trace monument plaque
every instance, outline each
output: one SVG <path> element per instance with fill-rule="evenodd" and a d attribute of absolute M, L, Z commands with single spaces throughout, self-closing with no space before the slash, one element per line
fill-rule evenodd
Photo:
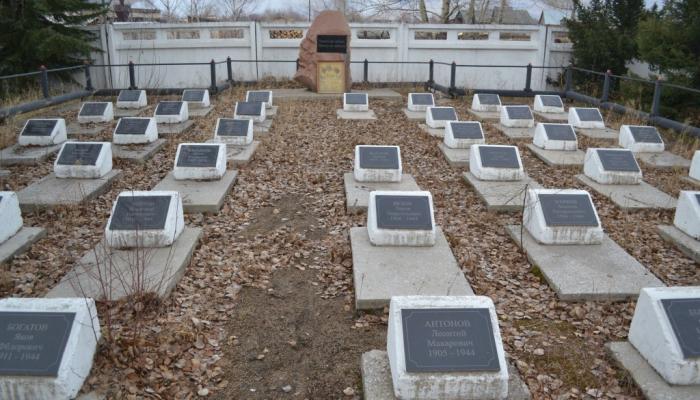
<path fill-rule="evenodd" d="M 247 119 L 237 119 L 223 118 L 219 120 L 218 128 L 216 134 L 218 136 L 247 136 L 249 127 L 252 121 Z"/>
<path fill-rule="evenodd" d="M 548 139 L 556 141 L 576 141 L 577 139 L 575 132 L 570 124 L 546 124 L 546 122 L 543 126 Z"/>
<path fill-rule="evenodd" d="M 115 134 L 130 135 L 145 135 L 151 120 L 150 118 L 121 118 L 115 131 Z"/>
<path fill-rule="evenodd" d="M 366 94 L 354 93 L 346 93 L 345 96 L 345 102 L 348 104 L 358 105 L 362 105 L 367 104 L 368 100 Z"/>
<path fill-rule="evenodd" d="M 598 221 L 596 217 L 594 209 L 589 197 L 584 194 L 538 194 L 538 199 L 542 208 L 543 215 L 547 226 L 599 226 Z"/>
<path fill-rule="evenodd" d="M 193 102 L 203 102 L 204 100 L 205 91 L 200 89 L 196 89 L 192 90 L 184 90 L 183 93 L 182 97 L 182 101 Z"/>
<path fill-rule="evenodd" d="M 540 97 L 542 104 L 543 105 L 547 107 L 563 107 L 563 103 L 560 97 L 555 95 L 541 95 Z"/>
<path fill-rule="evenodd" d="M 684 299 L 661 299 L 661 302 L 681 349 L 684 359 L 700 357 L 700 298 L 686 298 Z"/>
<path fill-rule="evenodd" d="M 506 110 L 509 119 L 518 120 L 529 120 L 533 119 L 533 117 L 529 107 L 527 106 L 506 106 Z"/>
<path fill-rule="evenodd" d="M 377 195 L 376 201 L 377 226 L 381 229 L 422 230 L 429 230 L 433 229 L 429 200 L 428 196 L 404 196 L 398 195 L 394 196 L 382 195 Z"/>
<path fill-rule="evenodd" d="M 598 149 L 597 152 L 604 170 L 608 171 L 631 172 L 639 172 L 640 170 L 632 152 L 627 150 L 612 150 Z"/>
<path fill-rule="evenodd" d="M 318 93 L 340 93 L 344 92 L 345 86 L 345 65 L 341 62 L 318 62 Z"/>
<path fill-rule="evenodd" d="M 213 168 L 217 167 L 217 162 L 219 151 L 219 145 L 182 145 L 179 154 L 177 162 L 177 167 L 190 167 Z"/>
<path fill-rule="evenodd" d="M 179 101 L 167 101 L 158 103 L 156 110 L 156 115 L 179 115 L 182 107 L 183 103 Z"/>
<path fill-rule="evenodd" d="M 485 308 L 453 308 L 439 309 L 401 309 L 406 372 L 460 372 L 483 371 L 500 371 L 500 367 L 489 309 Z"/>
<path fill-rule="evenodd" d="M 29 136 L 50 136 L 59 120 L 53 119 L 29 119 L 25 125 L 20 135 Z"/>
<path fill-rule="evenodd" d="M 598 109 L 592 108 L 576 108 L 576 111 L 579 117 L 580 121 L 588 121 L 603 122 L 602 115 L 601 115 Z"/>
<path fill-rule="evenodd" d="M 432 107 L 430 109 L 433 120 L 453 120 L 451 121 L 457 120 L 457 117 L 454 108 L 450 107 Z"/>
<path fill-rule="evenodd" d="M 380 147 L 376 146 L 359 146 L 360 164 L 360 168 L 367 169 L 399 169 L 399 161 L 398 150 L 396 147 L 384 146 Z"/>
<path fill-rule="evenodd" d="M 414 93 L 416 94 L 411 94 L 411 99 L 413 104 L 416 105 L 423 105 L 432 106 L 434 103 L 432 94 L 424 93 Z"/>
<path fill-rule="evenodd" d="M 141 90 L 121 90 L 118 96 L 117 101 L 120 102 L 134 102 L 139 101 L 141 94 Z"/>
<path fill-rule="evenodd" d="M 84 103 L 79 112 L 79 116 L 100 116 L 104 114 L 106 110 L 108 103 L 104 102 L 88 102 Z"/>
<path fill-rule="evenodd" d="M 249 102 L 259 102 L 266 103 L 270 101 L 270 92 L 268 91 L 249 91 L 246 97 L 246 101 Z"/>
<path fill-rule="evenodd" d="M 59 165 L 95 165 L 102 149 L 103 143 L 66 143 L 64 145 L 57 163 Z"/>
<path fill-rule="evenodd" d="M 629 129 L 636 142 L 645 143 L 654 143 L 659 144 L 664 142 L 655 127 L 647 126 L 629 126 Z"/>
<path fill-rule="evenodd" d="M 171 199 L 171 196 L 119 196 L 114 211 L 109 228 L 109 230 L 131 230 L 135 231 L 142 230 L 157 230 L 164 229 Z"/>
<path fill-rule="evenodd" d="M 347 36 L 343 35 L 317 35 L 317 53 L 340 53 L 345 54 L 347 51 Z"/>
<path fill-rule="evenodd" d="M 516 153 L 516 149 L 512 147 L 479 146 L 478 148 L 482 166 L 492 168 L 507 168 L 520 169 L 520 164 Z"/>
<path fill-rule="evenodd" d="M 72 329 L 75 313 L 45 312 L 16 312 L 2 311 L 0 315 L 0 375 L 13 376 L 37 376 L 56 377 L 58 372 L 66 345 Z"/>
<path fill-rule="evenodd" d="M 481 126 L 478 122 L 452 122 L 451 127 L 454 138 L 459 139 L 483 139 L 483 134 Z"/>
<path fill-rule="evenodd" d="M 263 103 L 259 102 L 238 102 L 236 109 L 236 114 L 240 115 L 255 116 L 260 116 L 262 112 Z"/>
<path fill-rule="evenodd" d="M 496 94 L 477 94 L 480 104 L 485 105 L 500 105 L 500 99 L 498 95 Z"/>

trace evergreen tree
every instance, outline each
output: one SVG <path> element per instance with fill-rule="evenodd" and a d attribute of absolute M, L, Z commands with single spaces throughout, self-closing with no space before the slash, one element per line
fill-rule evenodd
<path fill-rule="evenodd" d="M 95 35 L 81 27 L 102 15 L 107 9 L 101 4 L 84 0 L 2 0 L 0 4 L 0 75 L 36 70 L 42 64 L 50 68 L 80 64 L 92 51 L 97 50 L 91 43 Z"/>

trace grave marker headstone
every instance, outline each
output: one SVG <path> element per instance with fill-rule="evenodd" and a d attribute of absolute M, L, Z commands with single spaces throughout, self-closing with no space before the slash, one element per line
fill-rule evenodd
<path fill-rule="evenodd" d="M 596 108 L 591 108 L 569 107 L 568 121 L 574 128 L 585 129 L 605 129 L 605 124 L 600 111 Z"/>
<path fill-rule="evenodd" d="M 658 131 L 655 127 L 649 126 L 622 125 L 620 128 L 619 141 L 619 145 L 636 153 L 643 153 L 647 152 L 652 153 L 659 153 L 665 151 L 665 145 Z"/>
<path fill-rule="evenodd" d="M 264 103 L 267 109 L 271 109 L 273 106 L 273 95 L 272 91 L 246 91 L 246 102 L 260 102 Z"/>
<path fill-rule="evenodd" d="M 367 224 L 369 237 L 371 243 L 378 246 L 431 246 L 435 244 L 435 224 L 431 192 L 419 191 L 372 191 L 370 195 Z"/>
<path fill-rule="evenodd" d="M 265 108 L 263 103 L 259 102 L 237 102 L 235 106 L 234 114 L 234 118 L 239 119 L 250 119 L 254 122 L 264 122 L 266 118 L 266 113 Z"/>
<path fill-rule="evenodd" d="M 679 195 L 674 218 L 674 225 L 687 235 L 696 240 L 700 240 L 700 191 L 681 191 Z"/>
<path fill-rule="evenodd" d="M 49 119 L 30 119 L 26 121 L 19 135 L 18 142 L 19 146 L 49 146 L 62 143 L 67 140 L 67 134 L 65 120 L 60 118 L 53 118 Z"/>
<path fill-rule="evenodd" d="M 583 190 L 571 189 L 529 189 L 523 214 L 524 226 L 537 242 L 550 245 L 568 245 L 597 244 L 601 243 L 604 235 L 598 216 L 589 193 Z"/>
<path fill-rule="evenodd" d="M 108 244 L 113 248 L 156 247 L 164 247 L 172 245 L 177 239 L 184 228 L 183 208 L 181 198 L 178 192 L 166 191 L 126 191 L 119 194 L 113 206 L 111 215 L 105 229 L 105 237 Z"/>
<path fill-rule="evenodd" d="M 474 111 L 485 112 L 499 112 L 501 108 L 501 102 L 500 97 L 496 94 L 490 94 L 480 93 L 474 95 L 472 101 L 471 109 Z"/>
<path fill-rule="evenodd" d="M 113 121 L 114 115 L 113 106 L 111 102 L 84 102 L 78 114 L 78 122 L 82 124 L 85 123 L 99 123 Z"/>
<path fill-rule="evenodd" d="M 700 182 L 700 150 L 696 150 L 694 154 L 692 159 L 691 164 L 689 171 L 689 177 L 699 182 Z"/>
<path fill-rule="evenodd" d="M 445 133 L 444 142 L 447 147 L 452 148 L 457 148 L 466 149 L 475 144 L 481 144 L 485 143 L 485 139 L 481 123 L 476 121 L 447 121 L 445 128 Z"/>
<path fill-rule="evenodd" d="M 556 95 L 536 95 L 534 101 L 534 109 L 536 112 L 549 113 L 565 113 L 564 105 L 560 96 Z"/>
<path fill-rule="evenodd" d="M 65 142 L 59 152 L 54 165 L 54 173 L 57 178 L 69 178 L 92 179 L 100 178 L 108 174 L 112 169 L 112 158 L 111 143 L 107 142 Z"/>
<path fill-rule="evenodd" d="M 426 125 L 431 128 L 437 129 L 445 127 L 447 121 L 457 121 L 458 119 L 455 109 L 452 107 L 426 107 Z"/>
<path fill-rule="evenodd" d="M 470 152 L 470 171 L 477 179 L 493 181 L 515 181 L 523 179 L 524 175 L 522 164 L 517 146 L 489 145 L 471 145 Z"/>
<path fill-rule="evenodd" d="M 407 109 L 410 111 L 424 112 L 427 107 L 431 107 L 435 105 L 434 97 L 432 93 L 409 93 Z"/>
<path fill-rule="evenodd" d="M 229 144 L 241 146 L 252 144 L 254 135 L 253 130 L 253 121 L 249 119 L 218 118 L 215 130 L 215 139 Z"/>
<path fill-rule="evenodd" d="M 0 244 L 2 244 L 17 233 L 23 227 L 23 221 L 17 195 L 15 192 L 4 191 L 0 191 L 0 221 L 3 221 L 0 224 Z"/>
<path fill-rule="evenodd" d="M 574 151 L 578 150 L 578 145 L 577 136 L 573 128 L 570 124 L 542 123 L 538 123 L 535 130 L 535 134 L 533 140 L 533 144 L 538 147 L 547 150 Z"/>
<path fill-rule="evenodd" d="M 630 150 L 622 149 L 610 149 L 588 148 L 584 160 L 584 171 L 585 175 L 597 182 L 603 184 L 640 184 L 642 180 L 642 172 L 634 157 L 634 155 Z"/>
<path fill-rule="evenodd" d="M 157 104 L 154 114 L 157 123 L 180 123 L 188 120 L 189 116 L 188 102 L 178 101 L 163 101 Z"/>
<path fill-rule="evenodd" d="M 343 98 L 343 111 L 369 111 L 368 95 L 365 93 L 344 93 Z"/>
<path fill-rule="evenodd" d="M 188 108 L 204 108 L 210 106 L 210 100 L 209 91 L 205 89 L 188 89 L 183 91 L 181 100 L 188 103 Z"/>
<path fill-rule="evenodd" d="M 211 143 L 207 144 L 193 143 L 183 143 L 178 145 L 173 175 L 176 180 L 218 180 L 225 174 L 227 165 L 226 156 L 226 145 L 222 143 Z"/>
<path fill-rule="evenodd" d="M 523 105 L 514 106 L 505 106 L 501 107 L 500 120 L 500 124 L 505 127 L 514 128 L 529 128 L 534 127 L 534 119 L 529 106 Z"/>
<path fill-rule="evenodd" d="M 355 149 L 354 176 L 355 180 L 359 182 L 400 182 L 402 178 L 402 168 L 400 150 L 398 146 L 358 145 Z"/>
<path fill-rule="evenodd" d="M 135 109 L 142 108 L 147 106 L 147 96 L 145 90 L 121 90 L 118 96 L 116 104 L 116 108 L 128 108 Z"/>
<path fill-rule="evenodd" d="M 157 140 L 158 138 L 157 124 L 154 118 L 126 117 L 119 120 L 113 134 L 113 144 L 136 144 L 151 143 Z"/>

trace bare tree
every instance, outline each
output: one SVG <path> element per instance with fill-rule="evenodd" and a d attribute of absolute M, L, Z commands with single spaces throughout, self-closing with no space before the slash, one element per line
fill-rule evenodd
<path fill-rule="evenodd" d="M 203 18 L 206 19 L 212 18 L 219 14 L 215 3 L 211 0 L 188 0 L 188 19 L 192 22 L 200 22 Z"/>
<path fill-rule="evenodd" d="M 178 19 L 180 10 L 183 4 L 182 0 L 153 0 L 152 3 L 154 7 L 161 9 L 161 13 L 163 17 L 166 21 L 173 21 Z"/>
<path fill-rule="evenodd" d="M 381 16 L 394 15 L 398 14 L 403 15 L 407 13 L 414 13 L 419 21 L 426 23 L 433 21 L 440 23 L 446 23 L 453 19 L 457 12 L 466 5 L 468 0 L 441 0 L 441 5 L 439 10 L 433 10 L 428 7 L 425 0 L 359 0 L 358 4 L 361 9 L 376 16 Z"/>
<path fill-rule="evenodd" d="M 224 17 L 233 21 L 237 21 L 241 20 L 244 16 L 248 15 L 256 11 L 259 3 L 254 0 L 219 0 L 220 6 L 221 11 Z"/>

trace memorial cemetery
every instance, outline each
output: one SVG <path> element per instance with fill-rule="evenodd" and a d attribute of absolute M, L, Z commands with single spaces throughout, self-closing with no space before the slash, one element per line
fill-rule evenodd
<path fill-rule="evenodd" d="M 467 8 L 443 22 L 431 10 L 430 23 L 348 22 L 349 12 L 311 10 L 307 22 L 199 21 L 98 23 L 93 30 L 108 52 L 65 72 L 82 87 L 75 93 L 54 94 L 58 74 L 45 79 L 46 98 L 0 108 L 0 381 L 0 399 L 311 399 L 385 400 L 700 399 L 700 144 L 693 127 L 658 114 L 619 113 L 621 106 L 606 96 L 582 96 L 579 81 L 568 75 L 587 71 L 567 66 L 571 51 L 566 28 L 543 13 L 541 24 L 466 24 Z M 520 64 L 489 65 L 500 54 L 533 56 Z M 617 75 L 601 73 L 608 92 L 622 86 Z M 134 13 L 139 3 L 119 3 Z M 656 96 L 667 108 L 671 97 Z"/>

